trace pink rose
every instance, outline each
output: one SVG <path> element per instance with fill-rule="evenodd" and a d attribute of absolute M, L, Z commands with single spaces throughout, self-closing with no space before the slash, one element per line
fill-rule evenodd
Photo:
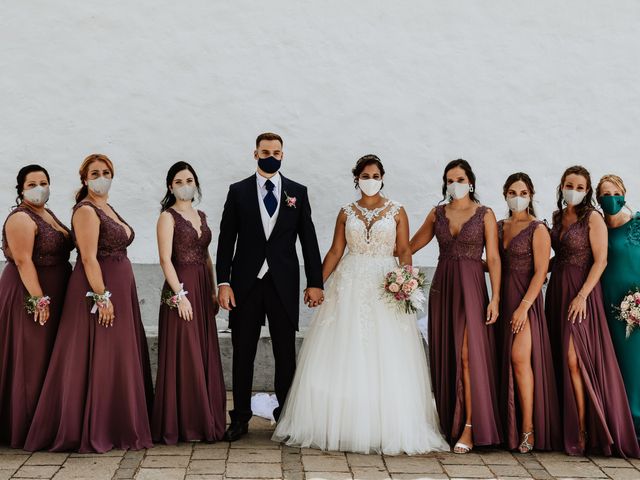
<path fill-rule="evenodd" d="M 410 283 L 405 283 L 402 287 L 403 292 L 406 294 L 410 294 L 412 291 L 412 289 Z"/>
<path fill-rule="evenodd" d="M 409 284 L 412 290 L 415 290 L 418 286 L 418 281 L 415 279 L 413 279 L 409 281 Z"/>
<path fill-rule="evenodd" d="M 395 293 L 399 292 L 401 286 L 396 283 L 391 283 L 388 288 L 390 292 Z"/>

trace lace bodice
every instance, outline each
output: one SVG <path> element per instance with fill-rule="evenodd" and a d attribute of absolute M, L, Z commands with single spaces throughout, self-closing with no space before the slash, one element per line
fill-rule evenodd
<path fill-rule="evenodd" d="M 206 216 L 204 212 L 197 210 L 201 220 L 201 227 L 199 233 L 193 224 L 172 208 L 167 210 L 172 216 L 175 223 L 172 247 L 172 262 L 175 264 L 199 264 L 206 263 L 208 256 L 208 247 L 212 238 L 212 233 L 206 221 Z"/>
<path fill-rule="evenodd" d="M 474 213 L 463 225 L 458 235 L 455 238 L 451 233 L 449 220 L 446 216 L 445 209 L 445 205 L 438 205 L 435 210 L 436 217 L 435 222 L 435 233 L 439 246 L 440 252 L 439 259 L 463 259 L 481 260 L 485 245 L 484 228 L 484 217 L 487 210 L 486 206 L 479 206 Z"/>
<path fill-rule="evenodd" d="M 120 221 L 128 226 L 131 231 L 130 237 L 128 237 L 125 228 L 106 214 L 106 213 L 89 201 L 81 201 L 73 207 L 74 213 L 82 206 L 87 205 L 94 209 L 98 216 L 100 221 L 98 244 L 97 253 L 97 258 L 104 258 L 109 257 L 122 258 L 126 257 L 127 252 L 127 248 L 133 241 L 136 234 L 133 230 L 111 206 L 111 208 L 118 217 Z"/>
<path fill-rule="evenodd" d="M 347 216 L 345 232 L 349 253 L 379 257 L 392 257 L 394 252 L 396 240 L 396 224 L 395 217 L 403 206 L 399 203 L 388 200 L 382 207 L 374 210 L 369 210 L 359 206 L 356 202 L 346 205 L 342 209 Z"/>
<path fill-rule="evenodd" d="M 555 265 L 571 265 L 589 269 L 593 262 L 593 256 L 589 236 L 589 217 L 592 212 L 583 219 L 574 223 L 569 226 L 564 234 L 560 237 L 562 226 L 561 220 L 554 224 L 551 233 L 552 244 L 555 254 Z"/>
<path fill-rule="evenodd" d="M 538 225 L 543 224 L 543 222 L 536 220 L 531 221 L 528 225 L 512 238 L 506 249 L 504 247 L 504 220 L 498 221 L 499 246 L 503 269 L 516 271 L 531 272 L 534 268 L 534 259 L 532 243 L 534 232 Z"/>
<path fill-rule="evenodd" d="M 58 265 L 62 263 L 68 262 L 70 253 L 74 246 L 70 230 L 58 220 L 56 216 L 48 208 L 47 211 L 61 227 L 67 231 L 67 236 L 52 226 L 40 216 L 28 208 L 23 206 L 18 206 L 8 215 L 7 220 L 13 215 L 19 212 L 27 213 L 37 226 L 37 231 L 33 247 L 32 260 L 35 266 L 49 266 Z M 3 225 L 2 244 L 3 252 L 7 261 L 13 262 L 6 237 L 5 227 Z"/>

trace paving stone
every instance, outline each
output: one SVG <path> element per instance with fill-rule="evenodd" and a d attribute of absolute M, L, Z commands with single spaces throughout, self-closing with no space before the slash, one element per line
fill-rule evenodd
<path fill-rule="evenodd" d="M 357 467 L 352 469 L 352 472 L 354 480 L 389 480 L 391 479 L 390 475 L 385 468 L 367 467 Z"/>
<path fill-rule="evenodd" d="M 545 470 L 543 469 L 530 469 L 528 470 L 534 480 L 546 480 L 554 478 Z"/>
<path fill-rule="evenodd" d="M 385 461 L 387 469 L 390 473 L 417 473 L 421 474 L 442 473 L 443 471 L 441 466 L 435 458 L 400 456 L 393 457 L 385 457 Z"/>
<path fill-rule="evenodd" d="M 183 480 L 186 472 L 184 468 L 165 468 L 161 469 L 147 468 L 141 468 L 138 472 L 135 477 L 136 480 Z"/>
<path fill-rule="evenodd" d="M 119 463 L 119 468 L 128 469 L 136 469 L 140 464 L 142 460 L 142 458 L 138 459 L 130 458 L 126 458 L 126 457 Z"/>
<path fill-rule="evenodd" d="M 497 450 L 493 451 L 479 451 L 478 453 L 480 457 L 486 464 L 491 465 L 518 465 L 519 463 L 517 459 L 510 452 L 504 451 L 500 451 Z"/>
<path fill-rule="evenodd" d="M 190 474 L 186 475 L 185 480 L 223 480 L 224 476 L 223 475 L 205 474 Z"/>
<path fill-rule="evenodd" d="M 527 455 L 519 455 L 515 457 L 519 462 L 523 466 L 528 469 L 542 469 L 543 467 L 538 460 L 534 457 Z"/>
<path fill-rule="evenodd" d="M 224 449 L 228 449 L 231 443 L 227 442 L 219 441 L 220 442 L 211 443 L 207 443 L 203 442 L 195 443 L 193 446 L 194 451 L 197 450 Z"/>
<path fill-rule="evenodd" d="M 26 478 L 49 479 L 53 477 L 60 467 L 57 465 L 23 465 L 13 476 L 13 478 Z"/>
<path fill-rule="evenodd" d="M 607 467 L 603 467 L 604 472 L 610 477 L 615 480 L 636 480 L 640 479 L 640 471 L 634 468 L 627 468 Z"/>
<path fill-rule="evenodd" d="M 305 480 L 305 477 L 304 472 L 300 471 L 293 472 L 289 471 L 284 471 L 283 474 L 283 479 L 286 480 Z"/>
<path fill-rule="evenodd" d="M 57 480 L 84 478 L 106 478 L 111 479 L 117 470 L 120 459 L 119 457 L 89 457 L 79 458 L 70 456 L 53 478 Z"/>
<path fill-rule="evenodd" d="M 626 460 L 622 458 L 612 457 L 607 457 L 601 456 L 603 457 L 590 457 L 590 460 L 596 464 L 601 467 L 611 467 L 628 468 L 632 468 L 632 465 Z"/>
<path fill-rule="evenodd" d="M 443 466 L 447 474 L 451 477 L 458 477 L 481 478 L 495 478 L 495 476 L 486 466 L 482 465 L 458 465 L 451 464 Z"/>
<path fill-rule="evenodd" d="M 377 455 L 367 455 L 361 454 L 347 453 L 347 458 L 348 464 L 352 467 L 371 467 L 384 468 L 385 464 L 381 456 Z"/>
<path fill-rule="evenodd" d="M 443 465 L 447 464 L 454 465 L 484 465 L 484 462 L 478 453 L 471 453 L 464 454 L 446 453 L 440 453 L 438 457 L 440 461 Z"/>
<path fill-rule="evenodd" d="M 70 457 L 77 458 L 97 458 L 112 457 L 116 457 L 120 458 L 124 456 L 126 452 L 123 450 L 113 449 L 103 453 L 98 453 L 94 452 L 90 453 L 74 453 L 70 454 Z"/>
<path fill-rule="evenodd" d="M 191 457 L 192 460 L 225 460 L 228 455 L 228 449 L 214 448 L 216 449 L 195 449 Z"/>
<path fill-rule="evenodd" d="M 0 480 L 9 480 L 12 476 L 16 469 L 0 469 Z"/>
<path fill-rule="evenodd" d="M 597 478 L 607 478 L 603 471 L 594 464 L 590 462 L 579 462 L 567 461 L 563 462 L 553 461 L 547 461 L 541 458 L 541 462 L 549 473 L 554 477 Z"/>
<path fill-rule="evenodd" d="M 518 464 L 514 465 L 488 465 L 488 468 L 497 476 L 501 478 L 504 477 L 532 477 L 525 468 Z"/>
<path fill-rule="evenodd" d="M 13 469 L 14 471 L 18 469 L 24 463 L 29 459 L 29 455 L 25 454 L 16 454 L 14 449 L 12 454 L 4 454 L 0 456 L 0 470 L 8 470 Z"/>
<path fill-rule="evenodd" d="M 279 450 L 269 449 L 230 449 L 227 462 L 234 463 L 280 463 L 282 459 L 282 454 Z"/>
<path fill-rule="evenodd" d="M 228 463 L 225 474 L 225 478 L 238 478 L 247 479 L 251 478 L 270 479 L 281 479 L 283 475 L 281 465 L 278 463 L 254 463 L 250 464 L 242 463 Z"/>
<path fill-rule="evenodd" d="M 147 450 L 146 455 L 147 457 L 152 456 L 166 455 L 175 456 L 190 456 L 194 446 L 190 443 L 182 443 L 177 445 L 157 445 L 152 448 Z"/>
<path fill-rule="evenodd" d="M 69 454 L 65 453 L 38 452 L 34 452 L 28 459 L 25 463 L 25 465 L 55 465 L 59 466 L 63 464 L 69 456 Z"/>
<path fill-rule="evenodd" d="M 4 455 L 7 454 L 11 455 L 16 454 L 16 449 L 11 448 L 4 446 L 0 446 L 0 455 Z"/>
<path fill-rule="evenodd" d="M 159 455 L 154 456 L 148 456 L 143 459 L 141 466 L 143 468 L 185 468 L 188 466 L 190 458 L 189 456 L 179 456 Z"/>
<path fill-rule="evenodd" d="M 403 473 L 392 473 L 390 477 L 394 480 L 435 480 L 450 479 L 445 473 L 439 474 L 433 474 Z"/>
<path fill-rule="evenodd" d="M 590 460 L 588 458 L 581 456 L 571 456 L 564 453 L 558 452 L 534 452 L 532 455 L 539 461 L 544 465 L 545 462 L 573 462 L 577 463 L 582 462 L 590 463 Z"/>
<path fill-rule="evenodd" d="M 519 477 L 503 476 L 499 476 L 498 475 L 497 480 L 534 480 L 533 478 L 529 476 L 525 477 Z"/>
<path fill-rule="evenodd" d="M 302 455 L 302 461 L 305 471 L 322 472 L 349 472 L 349 468 L 345 456 L 330 456 Z"/>
<path fill-rule="evenodd" d="M 306 472 L 305 476 L 306 480 L 352 480 L 353 476 L 349 473 L 341 472 Z"/>
<path fill-rule="evenodd" d="M 136 451 L 132 450 L 130 450 L 125 453 L 124 458 L 129 460 L 136 459 L 140 460 L 141 459 L 145 456 L 146 450 L 140 450 Z"/>
<path fill-rule="evenodd" d="M 187 474 L 225 474 L 225 460 L 192 460 L 189 464 Z"/>
<path fill-rule="evenodd" d="M 119 468 L 116 472 L 114 476 L 114 480 L 123 480 L 135 478 L 134 477 L 136 470 L 137 469 L 125 468 Z"/>

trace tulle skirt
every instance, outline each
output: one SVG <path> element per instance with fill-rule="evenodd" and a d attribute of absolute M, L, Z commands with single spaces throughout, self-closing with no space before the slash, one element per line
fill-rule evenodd
<path fill-rule="evenodd" d="M 327 283 L 324 303 L 319 307 L 309 328 L 298 359 L 297 371 L 273 439 L 294 446 L 364 453 L 415 454 L 438 450 L 450 450 L 439 431 L 437 415 L 431 389 L 425 353 L 414 315 L 403 314 L 381 297 L 384 275 L 397 266 L 394 257 L 375 257 L 347 254 Z"/>

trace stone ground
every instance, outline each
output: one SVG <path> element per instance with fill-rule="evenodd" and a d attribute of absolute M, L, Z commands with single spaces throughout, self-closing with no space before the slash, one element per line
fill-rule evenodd
<path fill-rule="evenodd" d="M 215 444 L 185 443 L 175 446 L 159 445 L 145 451 L 112 451 L 105 454 L 73 454 L 40 452 L 32 454 L 18 450 L 0 448 L 0 480 L 33 478 L 62 480 L 71 479 L 207 480 L 244 479 L 324 480 L 433 479 L 566 479 L 583 478 L 624 480 L 640 479 L 640 461 L 598 457 L 585 458 L 571 457 L 558 453 L 536 453 L 529 455 L 514 454 L 499 450 L 481 450 L 465 455 L 442 453 L 412 456 L 363 455 L 292 448 L 280 445 L 270 440 L 273 428 L 268 421 L 255 417 L 250 424 L 250 433 L 241 440 L 232 444 L 221 442 Z"/>

